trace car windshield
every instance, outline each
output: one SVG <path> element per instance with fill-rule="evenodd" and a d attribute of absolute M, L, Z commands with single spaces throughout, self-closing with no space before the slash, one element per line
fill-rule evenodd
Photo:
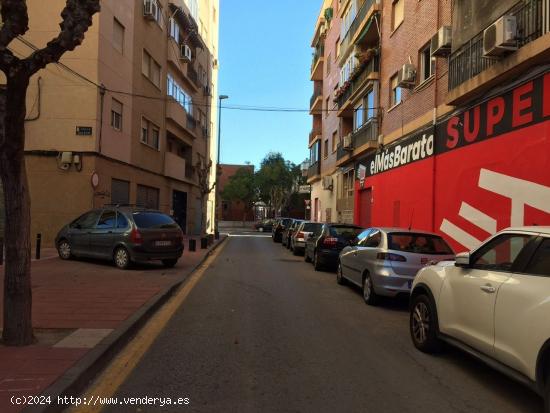
<path fill-rule="evenodd" d="M 165 229 L 178 227 L 177 223 L 169 216 L 158 212 L 133 212 L 133 218 L 138 228 L 144 229 L 161 228 Z"/>
<path fill-rule="evenodd" d="M 390 233 L 388 236 L 388 249 L 404 252 L 437 255 L 453 255 L 454 253 L 450 246 L 446 243 L 442 237 L 436 235 L 417 233 Z"/>
<path fill-rule="evenodd" d="M 364 231 L 364 228 L 359 227 L 343 226 L 331 226 L 330 229 L 330 235 L 335 237 L 339 237 L 347 239 L 355 239 L 360 233 Z"/>
<path fill-rule="evenodd" d="M 292 219 L 283 219 L 281 223 L 283 224 L 281 225 L 287 226 L 291 224 L 292 223 Z"/>
<path fill-rule="evenodd" d="M 305 223 L 302 229 L 303 232 L 315 232 L 319 230 L 321 226 L 321 224 L 315 223 Z"/>

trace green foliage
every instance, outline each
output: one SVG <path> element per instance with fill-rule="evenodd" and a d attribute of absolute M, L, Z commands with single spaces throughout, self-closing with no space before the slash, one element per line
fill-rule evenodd
<path fill-rule="evenodd" d="M 249 168 L 240 168 L 234 175 L 230 177 L 228 183 L 225 187 L 222 194 L 223 199 L 231 201 L 242 201 L 247 209 L 252 207 L 257 198 L 257 191 L 255 183 L 255 177 L 253 171 Z"/>

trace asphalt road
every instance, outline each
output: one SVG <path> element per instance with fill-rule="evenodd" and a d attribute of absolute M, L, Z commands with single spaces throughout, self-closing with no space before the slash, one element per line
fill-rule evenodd
<path fill-rule="evenodd" d="M 446 412 L 542 412 L 542 401 L 530 391 L 456 350 L 449 349 L 437 357 L 422 354 L 412 346 L 408 333 L 407 303 L 389 301 L 376 308 L 366 307 L 358 290 L 337 285 L 333 273 L 316 271 L 300 257 L 296 257 L 267 237 L 256 237 L 243 234 L 229 239 L 226 246 L 116 395 L 120 397 L 190 397 L 190 405 L 184 407 L 130 408 L 117 407 L 106 411 L 275 412 Z"/>

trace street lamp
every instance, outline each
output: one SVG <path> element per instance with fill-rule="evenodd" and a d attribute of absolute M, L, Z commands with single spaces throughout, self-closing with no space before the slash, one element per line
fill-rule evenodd
<path fill-rule="evenodd" d="M 220 166 L 221 134 L 221 108 L 222 100 L 229 99 L 229 96 L 225 95 L 220 95 L 218 99 L 219 99 L 218 113 L 218 133 L 217 152 L 216 175 L 215 184 L 216 196 L 215 219 L 215 238 L 219 240 L 219 213 L 221 213 L 220 202 L 219 180 L 220 170 Z"/>

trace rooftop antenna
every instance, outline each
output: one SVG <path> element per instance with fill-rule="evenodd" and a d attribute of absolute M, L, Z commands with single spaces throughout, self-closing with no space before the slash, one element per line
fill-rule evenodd
<path fill-rule="evenodd" d="M 412 229 L 412 224 L 415 210 L 414 209 L 413 207 L 411 214 L 410 221 L 408 229 L 410 232 Z"/>

